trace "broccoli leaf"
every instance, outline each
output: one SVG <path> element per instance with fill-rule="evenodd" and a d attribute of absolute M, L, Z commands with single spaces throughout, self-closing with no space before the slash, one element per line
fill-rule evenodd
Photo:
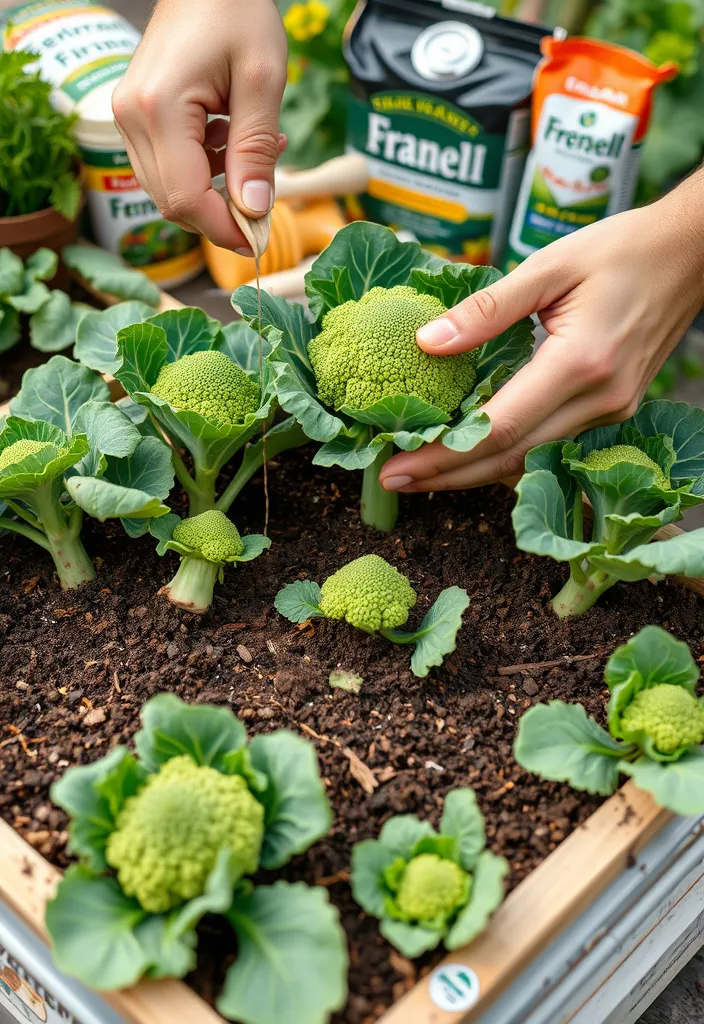
<path fill-rule="evenodd" d="M 617 688 L 628 682 L 634 673 L 638 674 L 644 686 L 652 686 L 663 683 L 681 686 L 694 694 L 700 671 L 687 644 L 678 640 L 663 628 L 656 626 L 647 626 L 626 643 L 615 650 L 608 660 L 605 669 L 605 680 L 613 695 Z"/>
<path fill-rule="evenodd" d="M 91 451 L 77 468 L 79 472 L 88 475 L 101 475 L 107 465 L 103 456 L 110 455 L 121 458 L 131 455 L 139 443 L 141 436 L 136 428 L 122 411 L 110 401 L 87 401 L 77 412 L 72 427 L 76 434 L 85 434 L 91 447 Z"/>
<path fill-rule="evenodd" d="M 590 555 L 590 560 L 595 568 L 615 576 L 618 580 L 633 581 L 642 580 L 655 573 L 663 576 L 675 574 L 697 578 L 704 576 L 704 527 L 663 540 L 640 545 L 624 554 L 612 556 L 606 553 L 597 553 Z"/>
<path fill-rule="evenodd" d="M 74 344 L 78 325 L 89 307 L 78 303 L 72 303 L 68 295 L 60 290 L 52 290 L 43 303 L 30 318 L 30 342 L 33 347 L 43 352 L 53 352 L 60 351 Z"/>
<path fill-rule="evenodd" d="M 437 947 L 443 941 L 443 935 L 441 931 L 425 928 L 420 925 L 409 924 L 389 917 L 382 917 L 380 924 L 380 932 L 384 938 L 409 959 L 413 959 Z"/>
<path fill-rule="evenodd" d="M 442 665 L 445 656 L 455 650 L 457 634 L 462 625 L 462 615 L 471 602 L 464 588 L 450 587 L 443 591 L 426 614 L 418 630 L 413 633 L 384 629 L 379 632 L 387 639 L 394 643 L 416 644 L 411 661 L 411 667 L 414 674 L 422 678 L 428 675 L 431 667 Z"/>
<path fill-rule="evenodd" d="M 23 376 L 21 391 L 11 400 L 10 409 L 12 415 L 29 420 L 40 420 L 56 425 L 68 435 L 72 434 L 73 424 L 79 409 L 88 401 L 110 401 L 109 388 L 103 379 L 87 368 L 63 356 L 57 355 L 38 367 L 27 370 Z"/>
<path fill-rule="evenodd" d="M 467 787 L 453 790 L 448 793 L 445 800 L 440 829 L 441 835 L 454 837 L 459 841 L 460 864 L 465 871 L 472 871 L 479 856 L 486 846 L 484 819 L 479 807 L 473 790 Z"/>
<path fill-rule="evenodd" d="M 260 357 L 265 358 L 271 353 L 271 344 L 266 338 L 262 338 L 260 343 L 260 335 L 246 323 L 242 321 L 234 321 L 221 327 L 222 336 L 215 345 L 218 350 L 222 351 L 246 371 L 255 375 L 259 375 Z"/>
<path fill-rule="evenodd" d="M 148 916 L 136 901 L 125 896 L 114 878 L 97 875 L 84 865 L 72 865 L 65 874 L 53 899 L 46 904 L 45 923 L 52 941 L 52 957 L 58 969 L 97 989 L 111 990 L 129 987 L 137 983 L 149 968 L 149 958 L 139 939 L 139 926 Z"/>
<path fill-rule="evenodd" d="M 397 815 L 388 820 L 382 828 L 379 837 L 379 843 L 393 854 L 393 859 L 403 858 L 405 860 L 409 860 L 417 843 L 423 839 L 437 835 L 429 822 L 419 820 L 415 815 Z"/>
<path fill-rule="evenodd" d="M 335 909 L 330 906 L 326 890 L 319 887 L 309 888 L 303 884 L 278 881 L 274 885 L 258 887 L 252 893 L 238 897 L 227 915 L 238 937 L 238 953 L 236 961 L 227 973 L 223 991 L 217 1002 L 218 1011 L 227 1018 L 260 1024 L 325 1024 L 331 1013 L 344 1005 L 347 992 L 347 963 L 346 940 Z"/>
<path fill-rule="evenodd" d="M 10 248 L 0 248 L 0 296 L 5 297 L 15 295 L 24 291 L 25 269 L 22 260 Z"/>
<path fill-rule="evenodd" d="M 200 307 L 186 307 L 177 309 L 171 309 L 149 317 L 149 323 L 163 330 L 166 338 L 166 361 L 173 362 L 188 354 L 213 348 L 221 339 L 221 326 L 218 321 L 210 317 Z"/>
<path fill-rule="evenodd" d="M 352 850 L 352 862 L 351 883 L 353 899 L 369 914 L 381 919 L 384 915 L 386 902 L 389 892 L 384 882 L 384 873 L 397 859 L 397 855 L 391 847 L 378 840 L 369 839 L 355 844 Z"/>
<path fill-rule="evenodd" d="M 231 774 L 230 759 L 246 743 L 246 733 L 243 725 L 228 708 L 200 705 L 190 705 L 171 693 L 161 693 L 149 699 L 142 708 L 142 729 L 135 734 L 135 746 L 139 757 L 147 771 L 153 772 L 173 757 L 188 754 L 200 765 L 208 765 L 225 774 Z"/>
<path fill-rule="evenodd" d="M 497 856 L 487 849 L 478 855 L 472 874 L 472 885 L 469 901 L 460 911 L 445 939 L 445 946 L 451 951 L 469 943 L 486 928 L 491 916 L 503 901 L 505 893 L 504 880 L 509 870 L 509 865 L 505 858 Z"/>
<path fill-rule="evenodd" d="M 286 618 L 295 623 L 302 623 L 313 617 L 319 617 L 324 613 L 320 610 L 321 592 L 320 586 L 313 581 L 299 581 L 284 586 L 277 594 L 274 603 L 276 610 Z"/>
<path fill-rule="evenodd" d="M 114 373 L 120 364 L 117 354 L 117 335 L 124 328 L 136 323 L 143 322 L 154 315 L 154 308 L 143 302 L 134 300 L 120 303 L 102 311 L 93 311 L 88 313 L 80 320 L 76 332 L 75 358 L 88 367 L 101 373 Z"/>
<path fill-rule="evenodd" d="M 12 348 L 20 339 L 21 335 L 19 313 L 9 306 L 4 304 L 0 306 L 0 354 Z"/>
<path fill-rule="evenodd" d="M 624 761 L 620 762 L 620 770 L 625 774 L 631 776 L 638 787 L 651 793 L 658 804 L 679 815 L 701 815 L 704 811 L 704 746 L 684 754 L 677 761 L 664 762 L 652 760 L 644 755 L 633 762 Z"/>
<path fill-rule="evenodd" d="M 329 802 L 320 776 L 315 748 L 307 741 L 285 729 L 268 735 L 255 737 L 249 745 L 252 767 L 267 778 L 268 785 L 264 792 L 256 795 L 265 808 L 265 830 L 260 860 L 261 866 L 267 869 L 279 868 L 288 862 L 291 857 L 308 849 L 311 844 L 328 833 L 333 820 Z"/>
<path fill-rule="evenodd" d="M 675 456 L 675 460 L 671 470 L 671 480 L 678 485 L 687 480 L 695 480 L 694 493 L 704 494 L 704 410 L 683 402 L 674 403 L 663 400 L 644 403 L 633 417 L 632 424 L 644 435 L 663 434 L 671 438 Z"/>
<path fill-rule="evenodd" d="M 91 284 L 94 288 L 122 299 L 139 299 L 154 307 L 159 305 L 161 294 L 157 286 L 142 272 L 132 269 L 120 258 L 98 247 L 75 244 L 64 246 L 61 252 L 63 263 Z"/>
<path fill-rule="evenodd" d="M 89 445 L 84 435 L 77 435 L 69 439 L 59 428 L 44 422 L 26 421 L 10 415 L 0 434 L 0 451 L 17 441 L 26 439 L 49 442 L 53 447 L 44 449 L 23 459 L 20 463 L 8 466 L 0 472 L 0 498 L 30 500 L 37 489 L 60 477 L 70 468 L 78 463 L 89 451 Z"/>
<path fill-rule="evenodd" d="M 135 794 L 145 781 L 146 773 L 129 751 L 123 747 L 116 747 L 108 755 L 91 764 L 69 768 L 51 787 L 51 800 L 70 815 L 69 838 L 69 849 L 92 869 L 98 872 L 106 870 L 105 851 L 108 837 L 114 829 L 116 818 L 126 799 Z"/>
<path fill-rule="evenodd" d="M 396 285 L 407 284 L 413 270 L 425 268 L 441 268 L 445 262 L 422 248 L 416 242 L 400 242 L 390 229 L 366 222 L 355 222 L 338 231 L 333 240 L 313 264 L 305 279 L 305 287 L 313 316 L 318 320 L 327 310 L 350 300 L 360 298 L 373 287 L 391 288 Z"/>
<path fill-rule="evenodd" d="M 605 546 L 583 542 L 580 537 L 574 539 L 574 502 L 578 493 L 581 503 L 581 493 L 572 485 L 569 492 L 570 504 L 568 505 L 558 476 L 546 469 L 526 472 L 516 486 L 518 501 L 512 512 L 512 519 L 517 545 L 522 550 L 551 557 L 558 561 L 570 561 L 574 559 L 582 559 L 605 550 Z"/>
<path fill-rule="evenodd" d="M 521 718 L 514 747 L 514 757 L 521 766 L 545 779 L 570 783 L 574 788 L 602 795 L 610 795 L 617 789 L 619 773 L 622 769 L 621 758 L 632 752 L 634 748 L 614 739 L 589 716 L 580 704 L 571 705 L 555 699 L 547 705 L 538 704 L 529 709 Z"/>

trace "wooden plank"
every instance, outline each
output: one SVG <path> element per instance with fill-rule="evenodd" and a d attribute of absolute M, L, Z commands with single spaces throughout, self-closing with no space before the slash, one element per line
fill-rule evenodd
<path fill-rule="evenodd" d="M 47 937 L 44 925 L 44 910 L 61 878 L 61 872 L 50 864 L 6 823 L 0 819 L 0 897 L 21 920 L 45 941 Z M 101 993 L 107 1002 L 130 1024 L 174 1024 L 178 1021 L 186 1021 L 190 1024 L 222 1024 L 222 1018 L 194 992 L 179 980 L 167 980 L 155 982 L 143 982 L 130 989 L 119 992 Z"/>
<path fill-rule="evenodd" d="M 652 798 L 629 781 L 591 816 L 584 825 L 576 830 L 512 892 L 493 917 L 486 931 L 471 944 L 446 956 L 441 965 L 461 965 L 474 971 L 479 985 L 479 998 L 470 1010 L 442 1011 L 431 995 L 431 981 L 436 971 L 425 977 L 381 1018 L 379 1024 L 448 1024 L 471 1024 L 491 1002 L 516 978 L 529 962 L 542 952 L 627 866 L 631 858 L 670 818 L 670 813 L 657 806 Z"/>

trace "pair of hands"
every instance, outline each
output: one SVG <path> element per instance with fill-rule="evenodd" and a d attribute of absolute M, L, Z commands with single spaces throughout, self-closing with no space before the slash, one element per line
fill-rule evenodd
<path fill-rule="evenodd" d="M 522 317 L 536 312 L 549 335 L 532 360 L 483 407 L 492 421 L 491 435 L 470 453 L 453 452 L 436 443 L 390 459 L 380 477 L 385 489 L 413 492 L 474 487 L 521 473 L 526 452 L 536 445 L 576 433 L 588 427 L 622 421 L 634 413 L 651 382 L 704 303 L 704 171 L 700 171 L 653 206 L 620 214 L 574 233 L 536 253 L 503 280 L 468 299 L 418 333 L 419 345 L 430 354 L 449 355 L 478 347 Z M 195 11 L 193 0 L 161 0 L 112 103 L 135 172 L 166 218 L 191 231 L 201 232 L 217 245 L 252 255 L 221 196 L 211 186 L 211 177 L 225 171 L 229 193 L 243 213 L 263 216 L 273 204 L 274 168 L 286 142 L 277 125 L 286 76 L 287 43 L 281 20 L 273 0 L 200 0 Z M 230 121 L 206 121 L 208 115 L 230 114 Z"/>

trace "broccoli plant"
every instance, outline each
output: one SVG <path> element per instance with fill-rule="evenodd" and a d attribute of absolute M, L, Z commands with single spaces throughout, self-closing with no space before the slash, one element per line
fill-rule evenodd
<path fill-rule="evenodd" d="M 196 614 L 205 613 L 212 603 L 215 583 L 223 580 L 225 565 L 250 561 L 270 547 L 271 541 L 263 535 L 252 534 L 241 537 L 237 527 L 219 510 L 210 510 L 184 520 L 173 514 L 162 517 L 151 524 L 151 532 L 159 541 L 157 552 L 162 555 L 169 551 L 177 552 L 181 557 L 180 566 L 175 576 L 160 592 L 174 604 Z"/>
<path fill-rule="evenodd" d="M 504 898 L 504 879 L 509 867 L 507 861 L 486 849 L 484 820 L 471 788 L 452 790 L 446 795 L 439 833 L 429 824 L 411 815 L 394 816 L 384 824 L 378 839 L 360 842 L 353 846 L 351 884 L 354 898 L 367 914 L 379 918 L 381 935 L 405 956 L 413 958 L 435 948 L 442 942 L 450 950 L 466 945 L 482 931 Z"/>
<path fill-rule="evenodd" d="M 455 650 L 457 634 L 462 624 L 462 616 L 471 601 L 464 589 L 454 586 L 442 591 L 415 631 L 409 633 L 398 630 L 407 622 L 410 611 L 416 604 L 417 596 L 408 579 L 380 556 L 372 554 L 360 557 L 347 564 L 327 579 L 321 587 L 313 581 L 297 581 L 284 587 L 276 596 L 275 608 L 291 622 L 302 623 L 314 617 L 342 620 L 372 635 L 378 635 L 396 644 L 414 644 L 415 648 L 411 661 L 412 672 L 419 677 L 427 676 L 431 667 L 441 665 L 445 656 Z"/>
<path fill-rule="evenodd" d="M 551 604 L 559 617 L 584 614 L 616 581 L 634 581 L 673 574 L 697 577 L 704 575 L 704 528 L 649 544 L 659 528 L 681 519 L 683 510 L 704 501 L 704 410 L 665 401 L 646 402 L 626 424 L 589 430 L 570 442 L 557 441 L 535 448 L 526 456 L 526 473 L 516 487 L 518 500 L 512 515 L 518 548 L 569 563 L 570 578 Z M 593 508 L 593 524 L 589 540 L 584 535 L 583 491 Z"/>
<path fill-rule="evenodd" d="M 704 702 L 695 695 L 700 671 L 687 646 L 660 627 L 648 626 L 612 654 L 605 667 L 605 677 L 610 693 L 607 712 L 608 733 L 581 706 L 557 700 L 530 708 L 521 718 L 513 755 L 521 766 L 545 779 L 569 782 L 574 788 L 608 796 L 616 790 L 621 772 L 632 777 L 639 788 L 649 791 L 658 803 L 680 815 L 704 813 Z"/>
<path fill-rule="evenodd" d="M 169 513 L 163 502 L 173 485 L 174 476 L 169 449 L 158 437 L 143 437 L 127 416 L 110 402 L 108 385 L 91 371 L 62 356 L 55 356 L 43 365 L 24 374 L 21 390 L 10 404 L 10 415 L 0 432 L 0 529 L 23 535 L 48 551 L 53 559 L 62 588 L 71 589 L 95 578 L 95 571 L 80 537 L 84 512 L 100 520 L 119 517 L 132 537 L 145 533 L 150 519 Z"/>
<path fill-rule="evenodd" d="M 68 869 L 45 913 L 57 968 L 96 989 L 112 990 L 131 986 L 142 978 L 182 977 L 196 966 L 197 924 L 206 913 L 226 916 L 237 936 L 237 958 L 227 973 L 217 1009 L 226 1017 L 255 1024 L 321 1024 L 345 1002 L 347 957 L 344 934 L 324 888 L 280 881 L 256 888 L 249 879 L 260 868 L 277 870 L 328 832 L 333 818 L 311 744 L 285 729 L 247 741 L 244 727 L 228 708 L 188 704 L 165 692 L 148 700 L 142 710 L 142 728 L 135 736 L 136 757 L 122 746 L 95 763 L 69 769 L 51 789 L 52 799 L 70 815 L 69 849 L 80 861 Z"/>
<path fill-rule="evenodd" d="M 416 243 L 401 243 L 390 229 L 360 221 L 342 229 L 306 275 L 306 289 L 314 322 L 308 320 L 302 306 L 263 294 L 260 325 L 256 290 L 240 287 L 233 295 L 233 305 L 249 323 L 261 330 L 274 347 L 271 360 L 275 375 L 274 384 L 280 405 L 297 419 L 310 439 L 323 442 L 314 459 L 315 464 L 363 471 L 361 516 L 364 523 L 382 531 L 392 531 L 398 516 L 398 495 L 381 488 L 378 474 L 395 449 L 412 450 L 437 439 L 453 450 L 468 451 L 489 434 L 491 425 L 481 406 L 532 353 L 532 322 L 526 317 L 475 352 L 447 357 L 430 356 L 415 344 L 416 330 L 464 298 L 501 278 L 497 269 L 449 263 L 421 249 Z"/>
<path fill-rule="evenodd" d="M 259 367 L 259 337 L 243 322 L 224 327 L 197 308 L 185 308 L 156 314 L 142 303 L 133 301 L 85 318 L 78 331 L 76 353 L 83 363 L 102 372 L 113 373 L 134 403 L 142 407 L 154 430 L 165 436 L 171 445 L 176 475 L 189 497 L 189 515 L 194 516 L 214 508 L 226 513 L 244 485 L 267 459 L 307 441 L 304 433 L 293 417 L 272 426 L 275 408 L 271 369 L 267 357 Z M 241 464 L 232 481 L 219 493 L 219 476 L 223 466 L 244 448 Z M 190 472 L 180 453 L 185 447 L 193 458 Z"/>

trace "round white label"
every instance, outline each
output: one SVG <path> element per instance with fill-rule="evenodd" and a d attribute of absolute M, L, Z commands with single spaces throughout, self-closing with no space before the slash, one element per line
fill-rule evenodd
<path fill-rule="evenodd" d="M 480 992 L 480 985 L 478 977 L 475 971 L 469 967 L 459 964 L 444 964 L 435 969 L 430 978 L 429 989 L 431 999 L 436 1006 L 443 1010 L 450 1011 L 464 1011 L 475 1005 L 479 998 Z"/>

